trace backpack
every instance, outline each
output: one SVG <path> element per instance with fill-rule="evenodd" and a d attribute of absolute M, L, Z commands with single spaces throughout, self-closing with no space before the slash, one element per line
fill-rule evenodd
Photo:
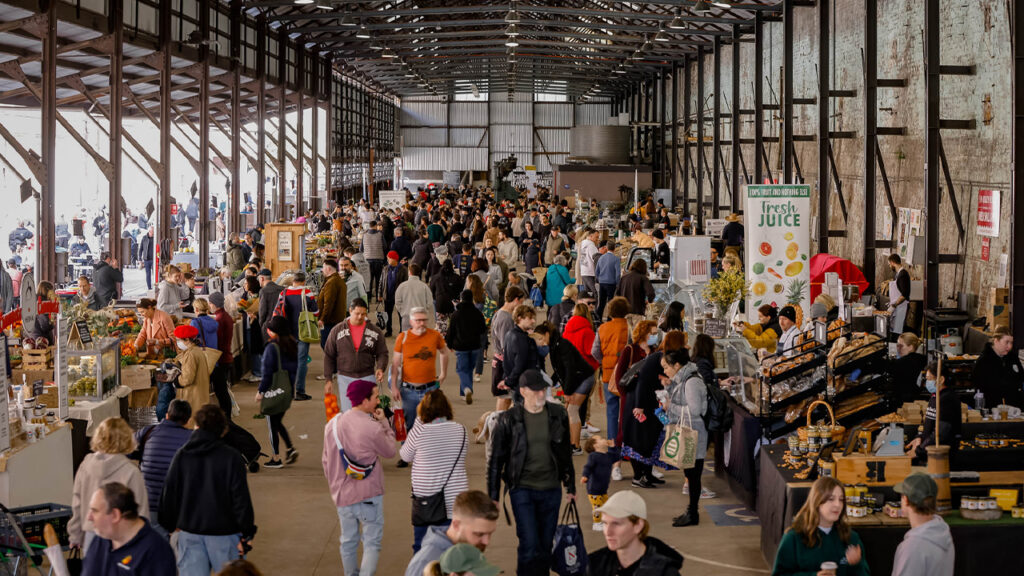
<path fill-rule="evenodd" d="M 705 383 L 707 394 L 707 409 L 703 417 L 706 429 L 709 433 L 722 432 L 730 429 L 732 424 L 732 414 L 727 402 L 725 394 L 717 383 L 708 383 L 705 379 Z"/>

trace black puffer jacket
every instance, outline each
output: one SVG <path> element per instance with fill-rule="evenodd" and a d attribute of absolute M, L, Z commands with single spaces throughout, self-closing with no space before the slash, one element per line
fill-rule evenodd
<path fill-rule="evenodd" d="M 675 550 L 663 542 L 653 537 L 649 537 L 644 540 L 646 550 L 632 576 L 679 576 L 683 561 L 683 557 Z M 590 554 L 589 559 L 588 576 L 614 576 L 619 573 L 619 565 L 616 553 L 605 547 Z"/>
<path fill-rule="evenodd" d="M 454 302 L 458 300 L 462 288 L 464 283 L 463 279 L 450 269 L 430 277 L 429 286 L 434 297 L 435 311 L 439 314 L 452 314 L 455 310 L 455 306 Z"/>
<path fill-rule="evenodd" d="M 516 325 L 506 334 L 503 342 L 504 352 L 503 366 L 506 385 L 513 390 L 513 395 L 517 402 L 520 398 L 518 391 L 519 385 L 519 378 L 527 369 L 544 369 L 537 348 L 536 342 L 532 337 Z"/>
<path fill-rule="evenodd" d="M 486 322 L 483 315 L 474 303 L 461 301 L 456 308 L 454 313 L 450 318 L 448 331 L 446 335 L 446 341 L 449 347 L 456 351 L 469 351 L 481 349 L 481 334 L 486 333 Z"/>
<path fill-rule="evenodd" d="M 1001 358 L 994 352 L 991 343 L 987 343 L 976 363 L 972 376 L 972 381 L 985 396 L 985 406 L 991 408 L 1003 403 L 1018 407 L 1024 407 L 1024 392 L 1021 387 L 1024 382 L 1024 371 L 1018 358 L 1016 350 L 1012 350 Z"/>
<path fill-rule="evenodd" d="M 596 373 L 595 369 L 591 367 L 572 343 L 565 339 L 557 333 L 550 334 L 549 351 L 552 366 L 555 372 L 554 376 L 561 385 L 566 395 L 573 394 L 582 382 Z"/>
<path fill-rule="evenodd" d="M 492 450 L 488 463 L 487 482 L 488 492 L 492 500 L 499 501 L 501 494 L 501 485 L 503 481 L 508 490 L 515 489 L 519 484 L 527 453 L 527 434 L 525 424 L 525 408 L 521 405 L 516 405 L 502 413 L 491 434 Z M 562 406 L 549 402 L 546 406 L 552 455 L 553 459 L 552 465 L 557 467 L 559 479 L 568 493 L 575 494 L 575 476 L 571 453 L 567 412 Z"/>

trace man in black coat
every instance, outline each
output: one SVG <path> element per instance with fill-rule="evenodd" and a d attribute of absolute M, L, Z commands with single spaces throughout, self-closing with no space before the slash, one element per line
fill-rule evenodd
<path fill-rule="evenodd" d="M 193 417 L 197 427 L 190 440 L 177 452 L 169 468 L 160 501 L 159 524 L 170 533 L 179 530 L 177 548 L 180 573 L 185 574 L 208 574 L 212 571 L 220 571 L 224 565 L 244 553 L 244 545 L 254 537 L 256 530 L 253 507 L 247 482 L 245 460 L 239 452 L 225 443 L 222 438 L 227 431 L 227 418 L 219 406 L 208 404 L 200 408 Z"/>
<path fill-rule="evenodd" d="M 575 501 L 575 476 L 571 453 L 567 412 L 560 404 L 546 402 L 547 379 L 537 370 L 527 370 L 517 382 L 524 401 L 501 414 L 491 436 L 492 450 L 488 464 L 487 483 L 489 496 L 496 502 L 500 501 L 502 481 L 508 492 L 516 522 L 518 544 L 516 573 L 521 576 L 549 574 L 551 566 L 551 546 L 561 504 L 563 486 L 569 501 Z"/>
<path fill-rule="evenodd" d="M 112 256 L 108 251 L 101 254 L 101 261 L 94 265 L 93 280 L 95 289 L 97 293 L 97 299 L 100 308 L 106 307 L 110 301 L 117 299 L 119 290 L 117 285 L 124 282 L 123 274 L 119 267 L 118 260 Z"/>

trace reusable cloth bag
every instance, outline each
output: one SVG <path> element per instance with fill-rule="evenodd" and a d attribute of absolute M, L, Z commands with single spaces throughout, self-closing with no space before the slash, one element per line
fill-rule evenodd
<path fill-rule="evenodd" d="M 588 558 L 585 548 L 583 535 L 575 501 L 570 501 L 567 505 L 560 524 L 556 528 L 553 541 L 552 558 L 552 570 L 560 576 L 583 576 L 587 571 Z"/>
<path fill-rule="evenodd" d="M 686 469 L 691 468 L 695 465 L 698 439 L 698 432 L 692 428 L 692 419 L 687 405 L 685 412 L 689 426 L 683 425 L 682 421 L 676 424 L 671 424 L 665 427 L 665 438 L 660 451 L 660 461 L 679 469 Z"/>
<path fill-rule="evenodd" d="M 275 343 L 272 343 L 278 358 L 278 368 L 273 374 L 271 384 L 269 388 L 263 395 L 260 406 L 261 413 L 265 415 L 275 415 L 283 413 L 289 409 L 293 398 L 292 385 L 289 373 L 282 365 L 279 346 Z"/>

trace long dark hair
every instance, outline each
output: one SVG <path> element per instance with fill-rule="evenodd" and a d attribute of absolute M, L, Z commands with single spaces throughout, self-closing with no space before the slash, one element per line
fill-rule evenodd
<path fill-rule="evenodd" d="M 706 334 L 699 334 L 696 338 L 692 355 L 693 359 L 698 359 L 703 358 L 708 360 L 714 368 L 715 365 L 714 353 L 715 345 L 715 340 Z"/>
<path fill-rule="evenodd" d="M 674 330 L 678 330 L 682 331 L 684 327 L 682 318 L 682 314 L 685 309 L 684 303 L 677 301 L 673 301 L 668 306 L 664 314 L 664 318 L 659 327 L 661 330 L 666 332 Z"/>
<path fill-rule="evenodd" d="M 283 357 L 293 358 L 297 357 L 297 341 L 291 332 L 291 327 L 289 322 L 282 316 L 272 317 L 267 324 L 267 329 L 275 333 L 277 337 L 276 341 L 281 350 Z"/>

